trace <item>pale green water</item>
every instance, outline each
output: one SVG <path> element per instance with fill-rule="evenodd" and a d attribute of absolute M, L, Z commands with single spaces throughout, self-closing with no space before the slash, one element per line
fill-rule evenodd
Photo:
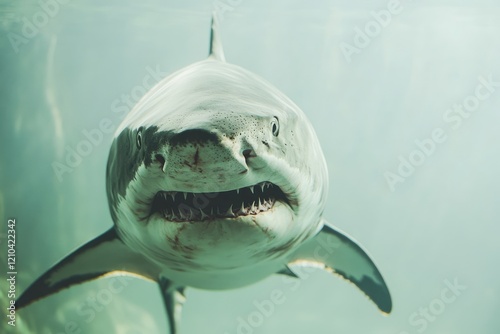
<path fill-rule="evenodd" d="M 500 332 L 500 279 L 498 238 L 500 234 L 500 131 L 500 84 L 484 86 L 477 92 L 475 88 L 491 75 L 494 82 L 500 82 L 500 4 L 496 1 L 404 1 L 385 27 L 348 61 L 339 46 L 353 43 L 354 29 L 375 21 L 369 12 L 386 9 L 390 1 L 319 1 L 313 7 L 297 1 L 241 1 L 226 12 L 220 28 L 227 60 L 257 73 L 279 87 L 303 109 L 316 128 L 330 168 L 331 189 L 325 217 L 361 242 L 378 264 L 392 292 L 394 308 L 390 317 L 381 316 L 373 305 L 352 286 L 324 272 L 314 272 L 295 287 L 276 276 L 244 289 L 221 292 L 189 290 L 180 333 L 236 334 L 240 317 L 248 321 L 259 311 L 255 304 L 269 298 L 274 288 L 282 291 L 286 299 L 248 333 L 380 333 L 399 334 L 430 333 L 474 333 L 495 334 Z M 171 1 L 152 1 L 140 5 L 132 1 L 86 2 L 74 0 L 64 5 L 30 37 L 23 37 L 23 18 L 30 20 L 44 10 L 37 1 L 3 2 L 0 8 L 1 91 L 1 116 L 0 209 L 2 218 L 1 261 L 5 263 L 7 218 L 17 218 L 17 288 L 20 292 L 62 256 L 112 226 L 104 190 L 105 165 L 112 134 L 106 133 L 74 169 L 58 178 L 50 165 L 55 161 L 64 162 L 67 147 L 74 148 L 86 138 L 82 131 L 96 129 L 105 117 L 116 127 L 127 107 L 121 95 L 131 95 L 131 104 L 141 95 L 144 80 L 152 71 L 161 77 L 207 56 L 210 14 L 213 1 L 201 1 L 188 5 Z M 111 279 L 105 279 L 67 290 L 18 312 L 17 333 L 166 333 L 166 319 L 156 285 L 135 279 L 120 282 L 124 288 L 102 304 L 92 305 L 92 298 L 106 295 Z M 442 128 L 441 141 L 413 172 L 391 191 L 383 173 L 397 173 L 400 157 L 418 159 L 416 140 L 425 141 Z M 1 272 L 2 332 L 11 330 L 3 313 L 6 307 L 5 274 Z M 467 119 L 447 112 L 455 103 L 466 103 L 472 111 Z M 449 282 L 456 281 L 466 288 L 456 293 L 441 294 Z M 15 48 L 9 40 L 13 33 L 24 38 Z"/>

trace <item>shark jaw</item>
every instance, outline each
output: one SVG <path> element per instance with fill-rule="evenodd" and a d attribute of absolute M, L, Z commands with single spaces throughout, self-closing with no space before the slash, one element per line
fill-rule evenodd
<path fill-rule="evenodd" d="M 213 180 L 214 175 L 198 178 L 190 182 L 179 182 L 164 174 L 161 162 L 153 161 L 149 166 L 141 165 L 128 185 L 125 196 L 119 198 L 117 202 L 117 231 L 124 243 L 133 250 L 146 256 L 168 273 L 168 277 L 175 281 L 189 281 L 192 287 L 221 289 L 230 286 L 230 282 L 223 280 L 211 283 L 203 279 L 207 273 L 226 275 L 227 271 L 239 271 L 254 267 L 260 263 L 267 266 L 293 249 L 308 233 L 308 225 L 301 224 L 298 193 L 302 183 L 299 179 L 292 180 L 285 170 L 284 166 L 269 166 L 249 171 L 243 175 L 226 171 L 225 182 Z M 243 280 L 234 280 L 233 284 L 243 284 Z M 166 155 L 166 161 L 174 158 Z M 273 267 L 273 271 L 280 270 Z"/>
<path fill-rule="evenodd" d="M 227 219 L 238 218 L 242 216 L 257 215 L 270 211 L 275 207 L 276 202 L 280 202 L 288 204 L 288 200 L 286 196 L 280 188 L 271 182 L 262 182 L 255 185 L 222 192 L 204 192 L 206 193 L 195 192 L 161 191 L 157 192 L 153 200 L 151 207 L 151 214 L 158 214 L 164 218 L 167 222 L 203 222 L 212 221 L 218 219 Z"/>

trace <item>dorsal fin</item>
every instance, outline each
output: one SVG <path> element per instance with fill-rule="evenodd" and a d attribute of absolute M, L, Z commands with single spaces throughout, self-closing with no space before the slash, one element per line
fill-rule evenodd
<path fill-rule="evenodd" d="M 225 62 L 225 58 L 221 42 L 220 41 L 218 30 L 218 19 L 216 11 L 212 12 L 212 19 L 211 30 L 210 43 L 209 58 L 220 61 Z"/>

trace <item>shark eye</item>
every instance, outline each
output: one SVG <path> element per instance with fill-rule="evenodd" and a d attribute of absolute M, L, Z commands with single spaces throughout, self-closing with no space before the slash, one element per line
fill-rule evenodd
<path fill-rule="evenodd" d="M 142 145 L 142 129 L 140 128 L 137 133 L 136 140 L 137 149 L 141 149 Z"/>
<path fill-rule="evenodd" d="M 277 137 L 279 133 L 279 122 L 277 117 L 274 117 L 271 122 L 271 127 L 273 136 Z"/>

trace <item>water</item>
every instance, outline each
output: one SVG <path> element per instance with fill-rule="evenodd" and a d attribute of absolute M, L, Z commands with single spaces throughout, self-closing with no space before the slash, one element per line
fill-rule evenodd
<path fill-rule="evenodd" d="M 500 81 L 500 7 L 496 1 L 405 1 L 393 8 L 389 1 L 319 1 L 313 6 L 298 2 L 239 1 L 227 6 L 220 27 L 227 60 L 251 70 L 269 80 L 294 100 L 310 118 L 324 147 L 332 179 L 326 218 L 356 238 L 371 253 L 385 277 L 393 296 L 394 309 L 390 317 L 381 316 L 373 305 L 352 286 L 324 272 L 314 271 L 297 285 L 288 284 L 277 276 L 243 289 L 220 292 L 189 290 L 180 333 L 243 333 L 481 333 L 499 333 L 500 285 L 498 263 L 500 252 L 498 245 L 500 204 L 499 157 L 500 86 L 481 84 L 486 80 Z M 115 128 L 128 108 L 160 77 L 207 56 L 211 0 L 185 4 L 169 1 L 151 1 L 143 5 L 131 1 L 87 2 L 73 0 L 61 6 L 44 24 L 41 3 L 4 1 L 1 7 L 1 127 L 0 200 L 2 243 L 1 261 L 5 264 L 7 219 L 16 217 L 17 291 L 23 291 L 32 281 L 68 252 L 112 226 L 104 190 L 105 165 L 112 134 L 101 129 L 103 120 Z M 166 319 L 156 285 L 135 279 L 123 280 L 104 279 L 69 289 L 18 312 L 16 331 L 6 324 L 6 283 L 2 278 L 2 332 L 25 333 L 166 333 Z M 81 161 L 75 161 L 71 171 L 55 174 L 52 163 L 65 161 L 68 149 L 84 149 L 85 131 L 101 133 Z M 282 291 L 284 300 L 267 313 L 255 305 L 270 299 L 273 290 Z M 389 9 L 394 12 L 381 29 L 370 12 Z M 355 40 L 355 27 L 372 29 L 371 36 Z M 29 31 L 23 36 L 23 17 L 42 26 Z M 473 111 L 460 113 L 447 110 L 463 102 Z M 401 158 L 417 165 L 401 167 L 403 176 L 397 174 Z M 392 172 L 393 188 L 386 180 L 386 172 Z M 24 39 L 12 41 L 13 32 Z"/>

